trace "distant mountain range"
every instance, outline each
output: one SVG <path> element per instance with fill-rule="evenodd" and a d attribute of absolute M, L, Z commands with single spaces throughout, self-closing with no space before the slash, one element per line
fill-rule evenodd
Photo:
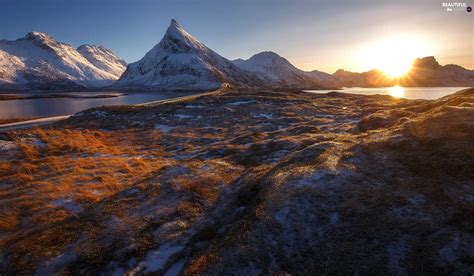
<path fill-rule="evenodd" d="M 457 65 L 450 64 L 444 66 L 440 65 L 434 56 L 415 59 L 410 70 L 406 75 L 396 78 L 389 78 L 381 71 L 375 69 L 367 72 L 359 73 L 351 72 L 340 69 L 333 74 L 338 80 L 341 86 L 348 87 L 386 87 L 396 85 L 407 87 L 434 87 L 463 86 L 470 87 L 474 86 L 474 70 L 469 70 Z"/>
<path fill-rule="evenodd" d="M 315 89 L 329 87 L 337 87 L 335 78 L 328 74 L 320 72 L 305 72 L 295 67 L 285 59 L 272 52 L 264 52 L 253 56 L 247 60 L 239 60 L 231 61 L 223 57 L 200 42 L 181 27 L 176 21 L 172 20 L 162 40 L 141 59 L 137 62 L 130 64 L 125 72 L 113 86 L 120 88 L 144 88 L 182 90 L 207 90 L 219 87 L 223 82 L 227 82 L 236 87 L 247 87 L 290 88 Z"/>
<path fill-rule="evenodd" d="M 258 78 L 251 74 L 242 70 L 230 61 L 215 52 L 200 42 L 188 33 L 173 19 L 162 40 L 146 54 L 143 58 L 136 62 L 129 64 L 126 70 L 120 78 L 113 86 L 120 88 L 142 88 L 180 90 L 207 90 L 217 88 L 224 82 L 228 82 L 240 86 L 245 86 L 248 84 L 258 84 Z"/>
<path fill-rule="evenodd" d="M 69 44 L 59 42 L 50 36 L 40 32 L 30 32 L 25 37 L 12 41 L 0 40 L 0 88 L 11 90 L 47 90 L 70 89 L 83 89 L 89 87 L 102 87 L 110 85 L 122 74 L 126 67 L 126 62 L 115 55 L 112 51 L 101 46 L 83 45 L 76 49 Z"/>
<path fill-rule="evenodd" d="M 69 44 L 57 41 L 47 34 L 36 32 L 29 33 L 24 37 L 14 41 L 0 40 L 0 90 L 58 90 L 110 88 L 117 89 L 190 90 L 211 90 L 226 82 L 237 88 L 300 89 L 332 89 L 340 87 L 382 87 L 395 85 L 410 86 L 474 86 L 474 71 L 455 65 L 440 66 L 433 56 L 415 60 L 411 72 L 400 79 L 390 79 L 380 70 L 358 73 L 340 70 L 331 75 L 317 70 L 309 72 L 297 68 L 284 58 L 273 52 L 264 52 L 254 55 L 247 60 L 239 59 L 231 61 L 212 50 L 184 30 L 176 21 L 172 20 L 162 40 L 141 59 L 127 66 L 126 62 L 105 47 L 85 44 L 76 49 Z"/>
<path fill-rule="evenodd" d="M 334 88 L 339 86 L 338 80 L 330 74 L 318 71 L 306 72 L 297 68 L 284 58 L 273 52 L 266 51 L 254 55 L 247 60 L 239 59 L 233 61 L 233 63 L 246 72 L 250 72 L 260 78 L 261 82 L 266 86 L 274 88 L 298 88 L 305 89 L 330 88 Z"/>

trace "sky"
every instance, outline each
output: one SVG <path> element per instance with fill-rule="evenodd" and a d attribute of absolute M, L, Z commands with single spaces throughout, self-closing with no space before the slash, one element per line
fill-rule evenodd
<path fill-rule="evenodd" d="M 318 70 L 331 73 L 340 68 L 353 71 L 365 71 L 375 64 L 367 61 L 372 51 L 383 50 L 384 46 L 380 41 L 396 41 L 395 46 L 389 48 L 395 52 L 400 47 L 420 49 L 418 43 L 425 45 L 418 55 L 434 55 L 441 64 L 455 63 L 470 69 L 474 69 L 474 40 L 473 13 L 462 10 L 447 11 L 439 0 L 289 0 L 85 0 L 0 0 L 0 39 L 12 40 L 22 37 L 29 31 L 41 31 L 49 34 L 59 41 L 78 46 L 84 43 L 102 45 L 111 49 L 129 63 L 136 61 L 161 40 L 172 18 L 176 19 L 188 32 L 212 49 L 228 59 L 245 58 L 262 51 L 273 51 L 286 58 L 297 67 L 306 70 Z M 465 5 L 473 7 L 473 0 L 468 0 Z M 383 51 L 383 55 L 391 55 Z"/>

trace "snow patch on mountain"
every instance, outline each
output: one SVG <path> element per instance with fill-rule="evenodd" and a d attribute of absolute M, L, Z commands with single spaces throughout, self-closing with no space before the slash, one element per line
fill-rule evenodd
<path fill-rule="evenodd" d="M 85 44 L 77 48 L 77 51 L 83 55 L 88 61 L 98 68 L 102 70 L 110 73 L 114 75 L 118 79 L 126 69 L 127 63 L 110 50 L 102 46 L 98 46 Z"/>
<path fill-rule="evenodd" d="M 2 87 L 23 89 L 54 89 L 61 88 L 94 87 L 109 85 L 120 76 L 120 70 L 118 66 L 114 66 L 114 70 L 109 71 L 106 65 L 100 65 L 100 60 L 120 60 L 109 50 L 100 58 L 101 53 L 94 54 L 95 60 L 91 56 L 85 57 L 75 48 L 69 44 L 56 41 L 53 37 L 41 32 L 30 32 L 25 37 L 12 41 L 4 40 L 0 40 L 0 84 Z"/>
<path fill-rule="evenodd" d="M 331 87 L 337 86 L 337 80 L 329 74 L 317 71 L 307 72 L 297 68 L 288 61 L 288 60 L 273 52 L 266 51 L 254 55 L 247 60 L 238 59 L 233 61 L 235 65 L 244 70 L 255 74 L 264 80 L 267 85 L 278 87 L 312 88 Z"/>
<path fill-rule="evenodd" d="M 115 85 L 119 87 L 142 87 L 159 89 L 180 90 L 191 90 L 195 89 L 202 90 L 214 89 L 220 87 L 222 83 L 227 82 L 240 86 L 250 83 L 255 83 L 258 79 L 240 69 L 229 60 L 221 56 L 200 42 L 181 27 L 175 20 L 171 20 L 171 23 L 161 41 L 146 54 L 142 59 L 137 62 L 130 64 L 125 72 Z"/>
<path fill-rule="evenodd" d="M 0 49 L 0 85 L 8 84 L 9 85 L 13 85 L 17 82 L 22 82 L 25 80 L 20 79 L 17 73 L 20 70 L 24 70 L 25 66 L 24 62 L 19 58 L 8 53 Z"/>

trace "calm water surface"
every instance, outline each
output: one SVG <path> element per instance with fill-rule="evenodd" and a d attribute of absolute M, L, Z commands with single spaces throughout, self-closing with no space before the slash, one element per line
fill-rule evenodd
<path fill-rule="evenodd" d="M 89 108 L 107 105 L 119 105 L 136 104 L 190 95 L 196 93 L 172 92 L 126 92 L 128 93 L 106 91 L 108 92 L 65 92 L 68 94 L 78 96 L 111 95 L 118 95 L 118 97 L 108 98 L 60 98 L 38 99 L 18 100 L 0 101 L 0 119 L 26 117 L 46 117 L 73 114 Z M 318 93 L 327 93 L 333 91 L 358 94 L 370 95 L 379 94 L 410 99 L 436 99 L 463 89 L 463 87 L 447 87 L 413 88 L 391 87 L 393 88 L 349 88 L 341 90 L 307 90 L 307 92 Z M 14 95 L 33 95 L 30 93 L 7 93 Z M 47 94 L 58 94 L 56 93 L 45 93 Z"/>
<path fill-rule="evenodd" d="M 77 96 L 112 95 L 118 95 L 118 97 L 106 98 L 59 98 L 35 99 L 0 101 L 0 119 L 27 117 L 46 117 L 73 114 L 83 110 L 95 107 L 109 105 L 121 105 L 136 104 L 178 97 L 187 96 L 196 93 L 180 92 L 134 92 L 130 93 L 114 92 L 106 91 L 108 92 L 66 92 L 61 94 L 65 94 Z M 36 95 L 31 93 L 2 93 L 12 95 Z M 59 94 L 55 92 L 43 94 Z"/>
<path fill-rule="evenodd" d="M 307 92 L 318 93 L 327 93 L 333 91 L 356 94 L 371 95 L 379 94 L 384 95 L 390 95 L 398 98 L 415 99 L 437 99 L 468 87 L 418 87 L 414 88 L 394 87 L 389 87 L 387 88 L 348 88 L 341 90 L 306 90 Z"/>

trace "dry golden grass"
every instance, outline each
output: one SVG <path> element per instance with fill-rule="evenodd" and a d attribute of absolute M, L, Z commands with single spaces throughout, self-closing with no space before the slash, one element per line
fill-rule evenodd
<path fill-rule="evenodd" d="M 69 199 L 83 207 L 101 200 L 129 187 L 170 162 L 157 156 L 163 156 L 160 147 L 155 145 L 151 151 L 144 150 L 142 146 L 133 144 L 129 140 L 137 140 L 138 135 L 132 131 L 125 131 L 121 133 L 107 133 L 96 130 L 56 129 L 35 128 L 29 131 L 30 136 L 25 138 L 18 134 L 16 141 L 19 150 L 11 160 L 0 160 L 0 182 L 13 184 L 9 186 L 0 188 L 0 207 L 2 211 L 0 215 L 0 230 L 9 231 L 24 230 L 29 227 L 19 228 L 19 217 L 26 219 L 31 226 L 61 221 L 72 214 L 66 210 L 59 204 L 54 206 L 54 200 Z"/>
<path fill-rule="evenodd" d="M 18 226 L 19 222 L 19 218 L 17 213 L 11 213 L 7 214 L 0 214 L 0 229 L 7 231 L 12 230 L 13 230 Z"/>
<path fill-rule="evenodd" d="M 234 165 L 231 165 L 224 161 L 219 159 L 213 159 L 204 162 L 196 160 L 192 160 L 185 162 L 186 165 L 193 173 L 191 177 L 187 176 L 178 177 L 175 181 L 177 190 L 191 191 L 193 195 L 202 200 L 207 204 L 213 204 L 217 199 L 222 188 L 222 185 L 226 185 L 230 183 L 239 176 L 242 170 Z"/>
<path fill-rule="evenodd" d="M 203 272 L 211 263 L 215 263 L 217 261 L 217 257 L 212 254 L 208 254 L 210 255 L 206 255 L 200 256 L 198 257 L 189 264 L 183 272 L 183 275 L 187 276 L 194 275 L 199 275 L 204 274 Z"/>
<path fill-rule="evenodd" d="M 406 257 L 408 262 L 434 267 L 420 252 L 435 253 L 442 249 L 429 244 L 445 244 L 448 237 L 431 243 L 430 231 L 445 227 L 470 230 L 472 207 L 464 198 L 466 189 L 450 180 L 464 180 L 459 176 L 449 175 L 460 172 L 467 180 L 469 176 L 468 165 L 470 150 L 458 143 L 441 148 L 439 144 L 427 143 L 425 147 L 404 141 L 430 139 L 414 125 L 408 125 L 407 136 L 397 124 L 384 139 L 377 130 L 357 131 L 355 122 L 378 110 L 398 107 L 390 98 L 374 96 L 372 101 L 363 96 L 331 97 L 308 93 L 301 94 L 299 99 L 282 94 L 270 104 L 270 93 L 257 93 L 258 104 L 227 109 L 223 99 L 209 98 L 200 103 L 210 106 L 204 110 L 184 108 L 181 104 L 147 108 L 129 107 L 105 108 L 112 116 L 81 115 L 57 126 L 64 129 L 37 129 L 12 134 L 19 148 L 16 156 L 0 163 L 0 190 L 1 248 L 5 248 L 6 273 L 27 274 L 72 252 L 78 258 L 70 263 L 49 266 L 58 273 L 107 273 L 111 263 L 130 270 L 128 260 L 145 261 L 149 252 L 170 245 L 184 245 L 183 249 L 166 260 L 166 268 L 185 257 L 184 275 L 233 274 L 243 264 L 254 264 L 264 273 L 278 273 L 266 264 L 270 261 L 289 273 L 350 274 L 354 272 L 386 274 L 384 248 L 401 234 L 413 235 L 424 243 L 416 243 Z M 165 133 L 153 127 L 157 124 L 171 125 L 173 130 Z M 177 113 L 199 115 L 187 120 L 175 119 Z M 270 120 L 251 115 L 261 113 L 272 113 Z M 440 218 L 432 221 L 424 219 L 432 213 Z M 455 133 L 463 134 L 467 129 L 458 126 Z M 450 268 L 439 273 L 447 274 L 456 270 Z M 423 121 L 422 131 L 431 122 Z M 454 236 L 460 242 L 467 236 Z M 419 216 L 404 215 L 404 210 Z M 471 141 L 460 135 L 460 141 Z M 242 100 L 240 92 L 234 98 Z M 77 209 L 85 211 L 76 215 Z"/>
<path fill-rule="evenodd" d="M 4 175 L 9 171 L 10 171 L 12 166 L 10 162 L 6 161 L 0 161 L 0 175 Z"/>
<path fill-rule="evenodd" d="M 122 153 L 121 149 L 114 144 L 111 136 L 96 130 L 72 130 L 68 129 L 62 130 L 47 130 L 38 128 L 32 133 L 39 137 L 42 142 L 47 144 L 46 150 L 48 155 L 59 154 L 64 154 L 64 152 L 89 153 L 91 154 L 96 153 L 101 153 L 118 154 Z"/>

